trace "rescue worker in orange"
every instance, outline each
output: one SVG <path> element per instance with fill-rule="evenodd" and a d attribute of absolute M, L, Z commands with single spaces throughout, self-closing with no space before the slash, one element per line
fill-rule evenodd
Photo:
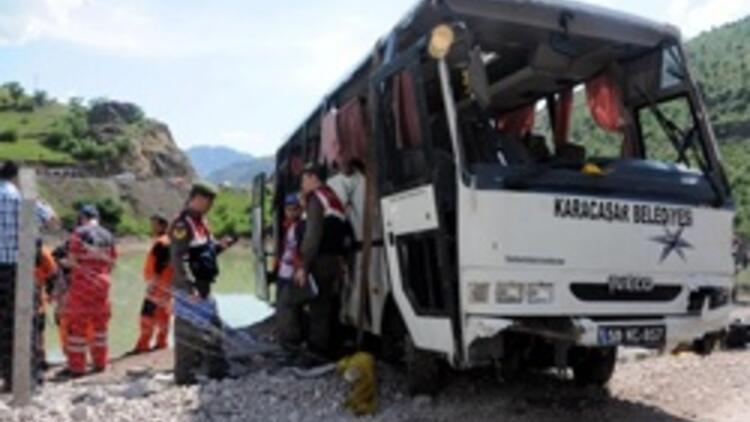
<path fill-rule="evenodd" d="M 35 291 L 35 299 L 37 310 L 37 314 L 34 321 L 37 327 L 37 338 L 35 339 L 36 351 L 40 359 L 42 369 L 46 370 L 49 366 L 46 359 L 46 354 L 44 340 L 44 333 L 46 325 L 46 312 L 47 304 L 51 299 L 52 293 L 60 277 L 60 270 L 52 253 L 51 249 L 44 245 L 39 241 L 37 247 L 37 253 L 34 273 L 36 286 Z"/>
<path fill-rule="evenodd" d="M 151 226 L 154 242 L 146 258 L 143 271 L 144 280 L 147 284 L 146 296 L 142 305 L 140 324 L 140 335 L 134 353 L 144 353 L 150 351 L 152 338 L 156 331 L 156 340 L 155 349 L 165 349 L 168 345 L 169 328 L 172 309 L 172 282 L 173 272 L 170 263 L 170 241 L 167 232 L 169 221 L 161 215 L 154 215 L 151 219 Z"/>
<path fill-rule="evenodd" d="M 111 307 L 109 299 L 110 277 L 117 257 L 113 235 L 99 224 L 99 213 L 95 206 L 87 205 L 81 208 L 80 217 L 81 224 L 72 234 L 69 247 L 69 258 L 71 263 L 70 284 L 65 296 L 64 314 L 68 322 L 67 352 L 68 366 L 65 375 L 76 377 L 84 375 L 86 368 L 86 355 L 90 350 L 95 372 L 100 372 L 106 369 L 108 358 L 108 326 L 111 315 Z M 94 332 L 93 342 L 89 340 L 88 333 L 92 328 Z"/>

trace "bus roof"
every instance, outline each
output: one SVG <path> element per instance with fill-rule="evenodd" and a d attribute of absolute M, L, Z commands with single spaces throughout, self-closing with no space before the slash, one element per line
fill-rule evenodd
<path fill-rule="evenodd" d="M 477 38 L 478 42 L 491 50 L 538 41 L 540 34 L 561 33 L 587 40 L 591 43 L 621 44 L 646 49 L 654 48 L 668 40 L 680 40 L 681 36 L 679 29 L 672 25 L 658 22 L 608 8 L 572 0 L 420 0 L 393 29 L 377 42 L 376 47 L 382 53 L 390 37 L 398 36 L 397 51 L 407 48 L 430 31 L 436 24 L 449 20 L 465 22 Z M 301 135 L 304 127 L 321 116 L 329 104 L 349 97 L 349 92 L 363 92 L 369 80 L 368 71 L 372 66 L 373 55 L 369 55 L 337 85 L 291 135 L 285 144 Z"/>

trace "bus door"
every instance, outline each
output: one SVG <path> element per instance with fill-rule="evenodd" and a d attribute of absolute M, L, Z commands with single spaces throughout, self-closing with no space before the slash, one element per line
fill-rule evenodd
<path fill-rule="evenodd" d="M 449 227 L 455 227 L 455 214 L 446 205 L 452 201 L 455 210 L 455 173 L 446 177 L 446 172 L 455 172 L 452 162 L 449 152 L 438 147 L 432 132 L 442 126 L 430 115 L 421 68 L 425 44 L 420 43 L 385 65 L 372 79 L 379 97 L 376 130 L 378 148 L 379 186 L 383 232 L 392 294 L 415 345 L 420 348 L 444 353 L 454 358 L 458 335 L 455 252 L 455 236 Z M 444 187 L 446 179 L 450 186 Z"/>

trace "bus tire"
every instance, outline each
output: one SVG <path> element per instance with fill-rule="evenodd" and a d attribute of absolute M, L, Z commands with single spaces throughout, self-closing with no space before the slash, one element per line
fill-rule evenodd
<path fill-rule="evenodd" d="M 406 375 L 409 394 L 418 395 L 422 394 L 433 395 L 438 392 L 441 372 L 440 358 L 432 353 L 424 351 L 416 347 L 407 329 L 400 312 L 394 302 L 389 301 L 385 307 L 382 329 L 380 355 L 383 360 L 402 369 Z"/>
<path fill-rule="evenodd" d="M 596 347 L 594 348 L 584 348 L 578 349 L 572 367 L 575 381 L 578 385 L 604 387 L 612 377 L 616 365 L 617 357 L 617 347 Z"/>
<path fill-rule="evenodd" d="M 742 325 L 738 324 L 733 324 L 729 329 L 725 339 L 725 347 L 730 350 L 743 349 L 747 346 L 749 336 L 748 335 L 748 331 L 746 327 Z"/>
<path fill-rule="evenodd" d="M 441 378 L 441 364 L 439 356 L 433 353 L 419 349 L 414 343 L 410 335 L 406 334 L 404 341 L 405 350 L 404 355 L 408 388 L 411 395 L 435 395 L 440 390 Z"/>
<path fill-rule="evenodd" d="M 404 341 L 406 333 L 406 328 L 399 311 L 393 301 L 388 301 L 384 308 L 384 312 L 380 345 L 380 357 L 386 362 L 393 365 L 398 365 L 403 363 L 405 350 Z"/>

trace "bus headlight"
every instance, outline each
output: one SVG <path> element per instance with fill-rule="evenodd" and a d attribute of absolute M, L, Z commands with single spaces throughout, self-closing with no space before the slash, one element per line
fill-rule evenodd
<path fill-rule="evenodd" d="M 530 304 L 551 304 L 554 300 L 554 285 L 550 283 L 538 283 L 534 284 L 528 284 L 527 294 L 528 302 Z"/>
<path fill-rule="evenodd" d="M 472 304 L 485 304 L 489 302 L 490 283 L 484 282 L 473 282 L 468 284 L 469 296 L 469 302 Z"/>
<path fill-rule="evenodd" d="M 495 301 L 499 304 L 509 304 L 520 303 L 523 301 L 524 291 L 524 285 L 519 283 L 511 282 L 501 282 L 496 284 L 495 291 Z"/>

